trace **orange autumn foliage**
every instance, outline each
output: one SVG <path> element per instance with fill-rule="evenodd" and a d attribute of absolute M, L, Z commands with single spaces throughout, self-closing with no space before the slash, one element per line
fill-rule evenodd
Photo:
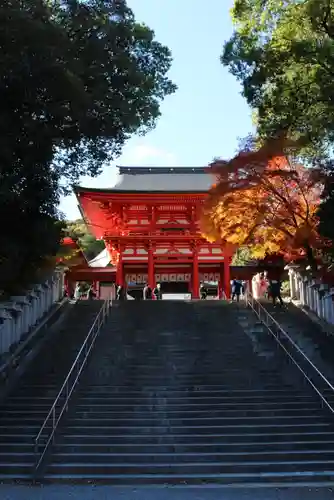
<path fill-rule="evenodd" d="M 55 257 L 55 261 L 57 265 L 61 264 L 70 267 L 86 263 L 86 261 L 82 251 L 77 242 L 71 238 L 66 236 L 62 240 L 57 254 Z"/>
<path fill-rule="evenodd" d="M 280 144 L 276 143 L 273 147 L 267 144 L 255 152 L 242 152 L 228 162 L 217 160 L 211 165 L 210 172 L 216 174 L 217 182 L 210 190 L 204 206 L 201 221 L 201 229 L 204 236 L 210 241 L 222 240 L 240 246 L 248 246 L 255 258 L 262 258 L 267 254 L 282 253 L 290 259 L 306 254 L 308 250 L 320 248 L 323 244 L 317 231 L 318 222 L 316 213 L 320 200 L 322 186 L 318 171 L 308 169 L 299 164 L 294 163 L 284 154 Z"/>

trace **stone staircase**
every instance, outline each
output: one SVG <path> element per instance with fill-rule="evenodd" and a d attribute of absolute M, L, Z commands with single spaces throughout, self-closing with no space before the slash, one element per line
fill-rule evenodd
<path fill-rule="evenodd" d="M 0 411 L 0 481 L 31 479 L 35 462 L 34 449 L 34 440 L 69 370 L 82 343 L 102 304 L 100 301 L 83 301 L 71 306 L 71 309 L 57 331 L 46 340 L 17 387 L 2 404 Z"/>
<path fill-rule="evenodd" d="M 114 308 L 108 323 L 100 334 L 68 415 L 55 444 L 51 458 L 42 472 L 46 481 L 105 483 L 120 485 L 151 485 L 166 484 L 193 485 L 218 484 L 222 486 L 334 485 L 334 420 L 321 406 L 318 399 L 299 373 L 287 360 L 250 311 L 239 305 L 210 302 L 187 303 L 177 301 L 118 303 Z M 3 435 L 8 424 L 7 450 L 22 449 L 18 443 L 30 439 L 37 429 L 36 424 L 44 399 L 35 400 L 35 396 L 47 398 L 50 381 L 46 378 L 38 389 L 29 385 L 7 403 L 10 414 L 3 413 L 1 426 Z M 7 473 L 14 472 L 14 467 L 7 467 Z M 23 468 L 18 462 L 16 472 Z"/>

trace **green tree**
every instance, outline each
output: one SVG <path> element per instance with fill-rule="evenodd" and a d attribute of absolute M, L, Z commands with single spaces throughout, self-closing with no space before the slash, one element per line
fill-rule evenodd
<path fill-rule="evenodd" d="M 243 94 L 255 112 L 255 120 L 260 138 L 267 138 L 283 132 L 300 141 L 304 146 L 303 151 L 311 160 L 326 158 L 332 146 L 334 135 L 334 102 L 332 98 L 333 90 L 334 58 L 334 2 L 326 0 L 240 0 L 235 0 L 232 12 L 235 30 L 230 40 L 225 44 L 222 61 L 242 84 Z"/>
<path fill-rule="evenodd" d="M 0 119 L 0 214 L 2 229 L 0 252 L 0 289 L 10 289 L 10 282 L 17 282 L 25 273 L 30 276 L 35 267 L 57 246 L 60 236 L 57 211 L 60 189 L 66 187 L 84 174 L 97 175 L 104 164 L 119 155 L 126 140 L 134 133 L 144 133 L 154 127 L 159 114 L 159 104 L 165 96 L 175 91 L 175 87 L 167 75 L 172 60 L 168 49 L 155 40 L 153 31 L 137 21 L 124 0 L 9 0 L 0 4 L 0 96 L 2 105 Z"/>
<path fill-rule="evenodd" d="M 252 254 L 249 248 L 247 247 L 241 247 L 236 250 L 232 260 L 232 265 L 239 266 L 244 266 L 248 264 L 249 262 L 253 260 Z"/>
<path fill-rule="evenodd" d="M 86 225 L 82 219 L 76 219 L 78 220 L 66 222 L 66 226 L 65 231 L 69 236 L 78 241 L 79 246 L 83 251 L 88 261 L 92 259 L 98 255 L 105 247 L 103 240 L 97 240 L 88 230 Z"/>
<path fill-rule="evenodd" d="M 297 154 L 306 158 L 306 162 L 322 167 L 329 173 L 325 179 L 325 188 L 319 212 L 320 224 L 320 233 L 334 241 L 334 231 L 330 222 L 330 215 L 334 213 L 334 185 L 331 172 L 333 166 L 332 157 L 334 138 L 334 102 L 333 98 L 334 86 L 333 80 L 334 70 L 334 2 L 330 0 L 235 0 L 232 12 L 235 30 L 230 40 L 226 42 L 221 60 L 237 78 L 241 82 L 243 94 L 254 111 L 254 120 L 260 141 L 266 139 L 283 135 L 297 141 L 300 147 Z"/>
<path fill-rule="evenodd" d="M 318 216 L 320 221 L 319 226 L 319 231 L 322 236 L 332 242 L 334 242 L 334 227 L 333 223 L 334 217 L 334 174 L 332 171 L 327 177 L 324 191 L 322 195 L 322 202 L 319 208 L 318 212 Z M 334 263 L 334 245 L 329 243 L 323 252 L 323 259 L 329 264 Z"/>

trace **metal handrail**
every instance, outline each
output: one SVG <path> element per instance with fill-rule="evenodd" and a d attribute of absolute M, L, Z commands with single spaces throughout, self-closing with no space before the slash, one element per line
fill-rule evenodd
<path fill-rule="evenodd" d="M 330 390 L 334 393 L 334 387 L 330 382 L 320 371 L 316 366 L 300 348 L 282 327 L 258 300 L 256 300 L 249 292 L 245 294 L 245 299 L 246 305 L 249 305 L 259 319 L 266 327 L 276 341 L 288 356 L 317 394 L 332 413 L 334 414 L 334 407 L 330 404 L 326 398 L 294 358 L 293 356 L 282 343 L 271 327 L 268 320 L 270 319 L 271 323 L 275 325 L 279 331 L 297 351 L 317 374 L 323 380 Z M 261 312 L 263 312 L 266 319 L 264 322 L 261 316 Z M 254 304 L 258 305 L 258 311 L 255 309 Z"/>
<path fill-rule="evenodd" d="M 64 382 L 55 399 L 37 435 L 35 439 L 35 453 L 36 459 L 35 468 L 35 472 L 38 470 L 51 443 L 52 442 L 59 423 L 65 411 L 67 411 L 70 398 L 79 380 L 81 374 L 86 364 L 89 355 L 106 317 L 109 313 L 110 307 L 112 302 L 111 299 L 106 299 L 99 311 L 67 375 Z M 43 446 L 42 450 L 39 449 Z"/>

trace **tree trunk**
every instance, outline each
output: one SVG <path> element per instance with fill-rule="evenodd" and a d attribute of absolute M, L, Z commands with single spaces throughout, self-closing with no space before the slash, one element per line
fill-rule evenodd
<path fill-rule="evenodd" d="M 308 242 L 306 244 L 305 242 L 305 247 L 308 264 L 310 265 L 312 272 L 312 273 L 316 273 L 318 269 L 318 267 L 316 259 L 314 255 L 313 249 L 310 246 Z"/>

